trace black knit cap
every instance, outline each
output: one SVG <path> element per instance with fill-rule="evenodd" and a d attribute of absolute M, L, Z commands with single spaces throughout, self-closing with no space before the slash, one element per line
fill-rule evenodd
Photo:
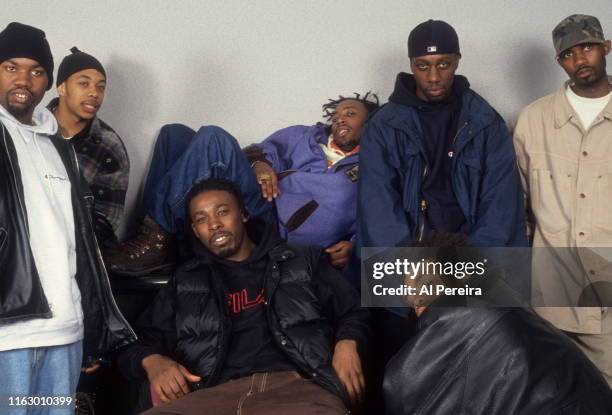
<path fill-rule="evenodd" d="M 12 58 L 26 58 L 35 60 L 47 71 L 48 81 L 47 91 L 53 84 L 53 72 L 54 64 L 49 44 L 45 36 L 45 32 L 37 28 L 16 22 L 11 22 L 0 34 L 0 63 Z"/>
<path fill-rule="evenodd" d="M 427 55 L 452 54 L 460 54 L 459 43 L 457 34 L 454 28 L 446 22 L 439 20 L 431 20 L 431 19 L 416 26 L 411 32 L 408 39 L 408 54 L 410 58 Z"/>
<path fill-rule="evenodd" d="M 106 77 L 106 73 L 101 63 L 93 56 L 81 51 L 75 46 L 70 49 L 71 54 L 66 56 L 59 65 L 56 84 L 58 86 L 65 81 L 72 75 L 80 71 L 88 69 L 94 69 L 101 73 Z"/>

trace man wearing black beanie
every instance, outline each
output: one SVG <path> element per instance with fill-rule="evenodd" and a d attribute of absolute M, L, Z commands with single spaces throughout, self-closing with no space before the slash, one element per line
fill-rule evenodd
<path fill-rule="evenodd" d="M 437 20 L 429 20 L 414 27 L 408 38 L 408 53 L 412 74 L 399 73 L 389 101 L 366 123 L 362 142 L 358 204 L 359 219 L 357 226 L 359 247 L 409 246 L 411 242 L 433 232 L 464 233 L 474 246 L 526 246 L 524 208 L 512 141 L 503 119 L 486 101 L 472 90 L 467 78 L 455 74 L 461 57 L 457 33 L 448 23 Z M 390 355 L 402 344 L 390 345 L 392 339 L 401 344 L 398 333 L 389 333 L 393 327 L 401 327 L 404 316 L 380 308 L 375 316 L 380 329 L 379 338 L 387 337 L 385 348 Z M 398 324 L 380 326 L 396 319 Z"/>
<path fill-rule="evenodd" d="M 77 154 L 80 170 L 94 196 L 94 222 L 97 239 L 103 249 L 113 245 L 116 241 L 116 232 L 123 216 L 129 176 L 129 160 L 126 148 L 120 136 L 107 124 L 96 116 L 103 103 L 107 82 L 106 71 L 98 59 L 73 47 L 70 54 L 63 59 L 59 66 L 56 84 L 59 97 L 50 102 L 48 107 L 53 113 L 59 125 L 59 132 L 63 138 L 70 140 Z"/>
<path fill-rule="evenodd" d="M 0 407 L 14 406 L 19 413 L 28 412 L 27 406 L 36 403 L 52 407 L 57 415 L 74 413 L 74 397 L 83 355 L 97 357 L 132 341 L 136 337 L 113 301 L 107 276 L 97 254 L 97 247 L 73 151 L 68 143 L 56 137 L 57 123 L 50 111 L 38 105 L 52 83 L 53 61 L 49 45 L 42 30 L 19 23 L 10 23 L 0 34 L 0 370 Z M 37 402 L 26 399 L 35 396 L 42 400 Z"/>

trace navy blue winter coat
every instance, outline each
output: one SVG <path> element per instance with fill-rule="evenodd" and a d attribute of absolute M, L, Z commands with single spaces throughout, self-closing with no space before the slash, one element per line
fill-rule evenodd
<path fill-rule="evenodd" d="M 389 101 L 365 125 L 361 141 L 360 172 L 358 195 L 358 243 L 360 247 L 379 247 L 406 246 L 412 241 L 419 238 L 424 223 L 420 209 L 421 197 L 421 183 L 427 167 L 427 160 L 423 143 L 424 138 L 418 115 L 414 108 Z M 512 140 L 502 117 L 480 96 L 468 88 L 463 94 L 457 134 L 453 141 L 452 184 L 455 195 L 469 226 L 469 239 L 473 246 L 527 246 L 524 203 Z"/>

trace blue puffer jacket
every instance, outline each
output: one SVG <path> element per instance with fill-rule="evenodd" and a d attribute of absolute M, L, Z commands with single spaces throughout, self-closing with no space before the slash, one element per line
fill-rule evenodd
<path fill-rule="evenodd" d="M 329 246 L 343 240 L 350 240 L 355 235 L 358 164 L 358 154 L 348 156 L 328 169 L 327 159 L 319 144 L 327 144 L 329 135 L 324 125 L 308 126 L 296 125 L 277 131 L 259 145 L 267 160 L 278 175 L 280 196 L 275 200 L 279 223 L 279 230 L 282 236 L 293 244 Z"/>
<path fill-rule="evenodd" d="M 424 139 L 418 115 L 414 108 L 390 102 L 377 111 L 366 124 L 362 138 L 358 203 L 358 247 L 381 247 L 404 246 L 419 238 L 423 221 L 420 209 L 422 180 L 427 168 L 427 160 L 423 144 Z M 469 236 L 471 244 L 478 246 L 527 246 L 524 206 L 512 140 L 501 116 L 481 97 L 469 88 L 462 95 L 462 107 L 453 148 L 453 164 L 452 185 L 458 202 L 469 225 Z"/>

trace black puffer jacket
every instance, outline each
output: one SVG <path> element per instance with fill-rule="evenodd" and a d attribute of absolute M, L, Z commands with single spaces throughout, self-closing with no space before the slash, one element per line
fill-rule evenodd
<path fill-rule="evenodd" d="M 387 364 L 384 385 L 386 414 L 459 415 L 463 414 L 478 415 L 607 415 L 612 414 L 612 392 L 600 373 L 567 337 L 534 314 L 518 308 L 453 308 L 431 307 L 420 317 L 418 334 Z"/>
<path fill-rule="evenodd" d="M 50 318 L 52 315 L 37 272 L 30 246 L 26 207 L 17 156 L 12 140 L 7 129 L 0 122 L 0 325 L 35 318 Z M 135 334 L 120 312 L 113 298 L 108 278 L 94 235 L 88 203 L 94 199 L 81 191 L 83 182 L 76 165 L 76 155 L 67 141 L 56 138 L 53 142 L 66 167 L 71 182 L 77 253 L 77 268 L 76 279 L 81 293 L 85 327 L 84 356 L 99 356 L 128 344 L 136 339 Z"/>
<path fill-rule="evenodd" d="M 286 353 L 298 370 L 331 392 L 346 399 L 345 392 L 331 365 L 333 345 L 341 339 L 355 339 L 362 349 L 369 335 L 368 310 L 360 308 L 358 294 L 339 273 L 330 267 L 320 248 L 289 246 L 268 227 L 263 238 L 274 238 L 274 244 L 267 240 L 268 273 L 263 277 L 269 327 L 278 347 Z M 141 363 L 143 358 L 154 353 L 169 356 L 182 364 L 191 372 L 203 377 L 203 384 L 194 387 L 216 386 L 230 342 L 231 323 L 222 276 L 204 254 L 184 265 L 160 292 L 149 309 L 143 313 L 137 324 L 137 331 L 141 337 L 139 341 L 124 351 L 119 358 L 119 365 L 125 375 L 131 378 L 146 378 Z"/>

